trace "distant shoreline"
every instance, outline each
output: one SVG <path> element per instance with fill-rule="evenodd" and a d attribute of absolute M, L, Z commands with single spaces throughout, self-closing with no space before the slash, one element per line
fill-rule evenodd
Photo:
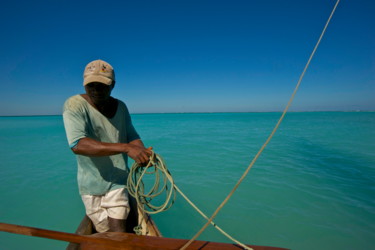
<path fill-rule="evenodd" d="M 248 112 L 161 112 L 147 113 L 149 112 L 141 113 L 131 113 L 131 115 L 146 115 L 165 114 L 231 114 L 240 113 L 238 114 L 245 113 L 281 113 L 284 111 L 250 111 Z M 370 113 L 375 112 L 375 110 L 368 110 L 370 111 L 362 110 L 354 110 L 350 111 L 288 111 L 288 113 L 340 113 Z M 62 114 L 56 114 L 52 115 L 0 115 L 0 117 L 37 117 L 62 116 Z"/>

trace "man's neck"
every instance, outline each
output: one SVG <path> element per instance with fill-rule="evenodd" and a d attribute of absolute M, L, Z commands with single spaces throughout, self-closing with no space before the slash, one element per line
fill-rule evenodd
<path fill-rule="evenodd" d="M 108 118 L 113 118 L 116 113 L 118 104 L 116 99 L 110 97 L 106 100 L 104 100 L 100 102 L 95 102 L 86 94 L 82 94 L 81 96 L 89 102 L 89 104 L 99 111 L 102 114 Z"/>

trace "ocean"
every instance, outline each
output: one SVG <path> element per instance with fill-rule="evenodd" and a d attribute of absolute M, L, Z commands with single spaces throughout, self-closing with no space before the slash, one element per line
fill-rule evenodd
<path fill-rule="evenodd" d="M 287 114 L 278 131 L 236 192 L 215 219 L 216 223 L 235 238 L 246 244 L 274 246 L 296 249 L 375 249 L 375 112 L 293 112 Z M 266 113 L 195 113 L 173 114 L 132 114 L 133 122 L 147 147 L 152 146 L 164 159 L 177 185 L 203 212 L 210 215 L 228 194 L 267 138 L 282 113 L 276 112 Z M 76 178 L 76 159 L 68 147 L 61 116 L 36 116 L 32 117 L 0 117 L 0 193 L 2 198 L 0 205 L 0 222 L 73 233 L 84 215 L 84 209 L 78 193 Z M 171 210 L 152 216 L 165 237 L 190 239 L 206 222 L 178 195 Z M 68 243 L 0 232 L 0 250 L 22 249 L 64 249 Z M 198 239 L 225 242 L 230 242 L 210 226 Z"/>

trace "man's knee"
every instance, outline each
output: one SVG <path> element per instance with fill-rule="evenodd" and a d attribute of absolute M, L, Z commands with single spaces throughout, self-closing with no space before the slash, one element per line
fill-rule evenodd
<path fill-rule="evenodd" d="M 108 216 L 108 221 L 109 231 L 112 232 L 125 232 L 126 230 L 126 220 L 120 219 L 116 219 L 109 217 Z"/>

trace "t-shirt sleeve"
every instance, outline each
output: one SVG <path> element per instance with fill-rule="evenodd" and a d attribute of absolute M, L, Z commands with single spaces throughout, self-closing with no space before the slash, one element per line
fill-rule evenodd
<path fill-rule="evenodd" d="M 87 131 L 85 119 L 83 115 L 82 110 L 77 107 L 76 105 L 72 105 L 72 101 L 71 100 L 67 100 L 64 105 L 63 112 L 63 117 L 64 125 L 68 142 L 70 147 L 74 147 L 78 142 L 81 139 L 87 137 Z"/>
<path fill-rule="evenodd" d="M 128 109 L 124 103 L 125 109 L 125 115 L 126 123 L 127 139 L 127 143 L 128 143 L 134 140 L 140 139 L 140 137 L 135 128 L 133 125 L 131 117 L 129 113 Z"/>

